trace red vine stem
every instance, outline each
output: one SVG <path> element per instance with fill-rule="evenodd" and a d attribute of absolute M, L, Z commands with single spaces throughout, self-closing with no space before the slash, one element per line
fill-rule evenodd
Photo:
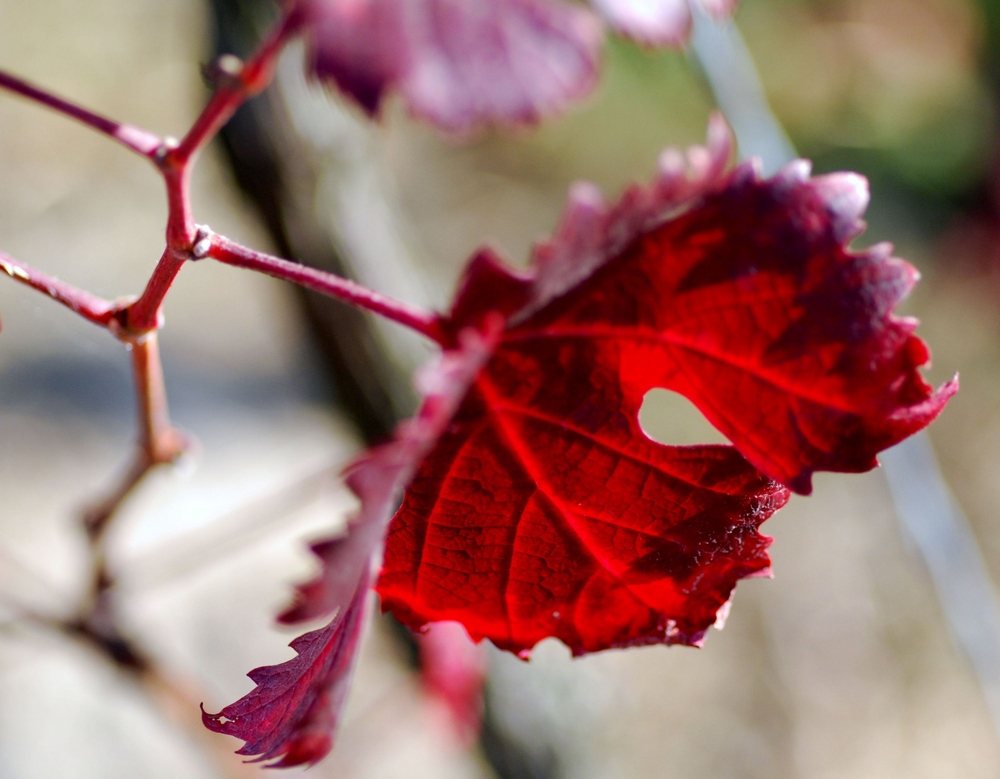
<path fill-rule="evenodd" d="M 185 259 L 186 255 L 174 251 L 168 247 L 159 260 L 141 296 L 128 307 L 127 326 L 130 332 L 137 335 L 151 334 L 160 328 L 162 303 Z"/>
<path fill-rule="evenodd" d="M 103 134 L 108 136 L 135 152 L 150 159 L 155 159 L 157 150 L 162 146 L 163 140 L 157 135 L 132 125 L 113 121 L 54 95 L 12 75 L 0 71 L 0 87 L 68 116 Z"/>
<path fill-rule="evenodd" d="M 158 347 L 158 339 L 154 333 L 146 338 L 131 345 L 133 375 L 137 393 L 139 420 L 139 445 L 152 465 L 173 462 L 186 448 L 186 438 L 171 426 L 163 374 Z"/>
<path fill-rule="evenodd" d="M 190 258 L 190 251 L 196 239 L 196 227 L 191 207 L 190 186 L 191 168 L 198 153 L 247 99 L 259 93 L 270 83 L 278 57 L 290 37 L 297 32 L 300 21 L 298 12 L 290 12 L 281 19 L 246 63 L 242 63 L 235 57 L 226 54 L 214 64 L 216 88 L 210 100 L 181 142 L 162 146 L 157 158 L 166 185 L 168 202 L 167 247 L 142 295 L 129 309 L 127 323 L 129 330 L 136 335 L 157 330 L 163 300 L 185 261 Z"/>
<path fill-rule="evenodd" d="M 196 256 L 196 241 L 204 240 L 193 220 L 190 192 L 191 170 L 198 154 L 245 100 L 263 90 L 271 80 L 277 59 L 287 40 L 298 31 L 300 13 L 293 11 L 285 15 L 245 65 L 231 55 L 220 58 L 214 66 L 216 88 L 210 100 L 182 141 L 166 139 L 131 125 L 115 122 L 34 86 L 14 76 L 0 72 L 0 87 L 68 116 L 113 139 L 157 165 L 165 183 L 168 206 L 166 246 L 141 296 L 130 304 L 107 301 L 33 269 L 0 252 L 0 269 L 17 281 L 42 292 L 94 323 L 106 328 L 129 348 L 138 402 L 139 431 L 136 451 L 115 487 L 84 515 L 92 559 L 91 589 L 76 619 L 57 624 L 65 631 L 87 640 L 120 666 L 148 672 L 150 663 L 119 630 L 112 595 L 114 578 L 107 564 L 106 536 L 111 521 L 130 494 L 154 467 L 175 461 L 189 446 L 186 437 L 170 424 L 157 338 L 163 301 L 183 263 Z"/>
<path fill-rule="evenodd" d="M 14 280 L 47 294 L 51 298 L 93 323 L 108 328 L 118 309 L 117 305 L 41 272 L 33 269 L 0 251 L 0 270 L 7 273 Z"/>
<path fill-rule="evenodd" d="M 69 624 L 68 628 L 90 639 L 110 654 L 117 663 L 140 670 L 148 669 L 150 664 L 120 631 L 113 601 L 109 596 L 116 579 L 108 566 L 106 536 L 112 519 L 127 498 L 154 467 L 172 462 L 182 455 L 188 445 L 187 438 L 170 423 L 156 332 L 129 343 L 138 404 L 139 431 L 137 451 L 118 485 L 104 499 L 84 515 L 84 522 L 90 543 L 92 571 L 90 589 L 79 620 Z"/>
<path fill-rule="evenodd" d="M 250 249 L 221 236 L 212 235 L 205 238 L 211 243 L 205 247 L 199 242 L 195 250 L 195 256 L 207 256 L 226 264 L 267 274 L 273 277 L 292 282 L 322 294 L 372 312 L 422 334 L 440 344 L 445 343 L 441 317 L 436 313 L 419 308 L 378 293 L 352 281 L 333 274 Z"/>
<path fill-rule="evenodd" d="M 156 333 L 152 333 L 145 337 L 128 343 L 137 398 L 139 428 L 136 454 L 119 485 L 102 501 L 88 512 L 85 521 L 93 543 L 97 543 L 111 517 L 134 488 L 154 466 L 173 462 L 186 450 L 188 443 L 186 437 L 171 425 Z"/>
<path fill-rule="evenodd" d="M 232 56 L 223 56 L 216 64 L 217 88 L 208 104 L 177 148 L 168 153 L 169 164 L 180 167 L 188 163 L 198 152 L 223 126 L 245 100 L 261 92 L 271 81 L 275 65 L 282 49 L 290 37 L 297 32 L 301 20 L 299 13 L 291 12 L 283 17 L 269 33 L 253 55 L 244 64 Z"/>

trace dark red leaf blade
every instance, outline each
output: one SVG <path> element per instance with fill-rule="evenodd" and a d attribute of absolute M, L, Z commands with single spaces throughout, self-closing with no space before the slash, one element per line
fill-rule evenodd
<path fill-rule="evenodd" d="M 377 114 L 386 92 L 397 89 L 411 112 L 451 132 L 466 132 L 483 125 L 533 123 L 586 95 L 596 83 L 602 34 L 600 23 L 587 10 L 561 0 L 301 0 L 307 31 L 310 71 L 321 80 L 331 81 L 372 115 Z"/>
<path fill-rule="evenodd" d="M 930 423 L 957 388 L 954 382 L 934 393 L 917 371 L 929 358 L 910 321 L 890 314 L 915 281 L 915 271 L 880 247 L 854 254 L 845 245 L 859 233 L 867 192 L 862 178 L 847 173 L 811 179 L 803 162 L 764 182 L 751 164 L 726 172 L 732 148 L 727 129 L 716 120 L 710 131 L 709 148 L 689 151 L 687 171 L 676 153 L 665 154 L 660 175 L 649 187 L 633 187 L 610 209 L 592 188 L 578 186 L 553 240 L 537 248 L 530 277 L 506 273 L 488 252 L 475 257 L 452 310 L 453 327 L 466 326 L 492 307 L 509 318 L 503 338 L 432 455 L 424 462 L 391 526 L 379 589 L 384 605 L 413 628 L 438 619 L 461 621 L 472 635 L 524 655 L 540 639 L 555 635 L 577 653 L 650 642 L 697 643 L 716 620 L 738 579 L 768 571 L 767 541 L 756 529 L 788 496 L 769 477 L 806 494 L 814 470 L 863 471 L 876 465 L 875 454 Z M 733 443 L 733 447 L 666 447 L 648 440 L 637 423 L 644 395 L 656 386 L 686 394 Z"/>
<path fill-rule="evenodd" d="M 359 512 L 349 525 L 347 536 L 317 543 L 313 547 L 323 566 L 318 578 L 298 587 L 296 601 L 279 618 L 284 623 L 297 623 L 334 613 L 334 619 L 325 627 L 298 637 L 291 645 L 298 656 L 280 665 L 258 668 L 248 675 L 258 685 L 245 696 L 216 714 L 203 713 L 203 723 L 211 730 L 240 738 L 246 742 L 237 754 L 259 757 L 256 761 L 276 760 L 272 768 L 315 763 L 330 751 L 339 714 L 347 694 L 353 662 L 364 623 L 364 603 L 378 563 L 386 527 L 403 491 L 423 457 L 433 448 L 495 344 L 501 324 L 499 318 L 486 318 L 481 331 L 468 328 L 460 332 L 457 343 L 418 375 L 418 387 L 426 397 L 417 415 L 399 426 L 393 440 L 362 455 L 347 469 L 346 482 L 362 503 Z"/>
<path fill-rule="evenodd" d="M 482 378 L 475 396 L 412 485 L 390 529 L 379 590 L 385 607 L 414 629 L 436 620 L 461 621 L 474 639 L 490 638 L 497 646 L 525 655 L 538 641 L 554 635 L 578 654 L 608 648 L 661 642 L 699 644 L 741 577 L 768 574 L 767 538 L 757 533 L 758 525 L 785 502 L 788 492 L 758 473 L 732 449 L 700 446 L 671 459 L 653 443 L 626 459 L 619 456 L 612 436 L 597 441 L 582 429 L 561 432 L 544 420 L 525 418 L 516 440 L 532 439 L 538 456 L 516 460 L 497 428 L 483 424 Z M 478 485 L 474 493 L 460 489 L 470 483 Z"/>
<path fill-rule="evenodd" d="M 934 392 L 918 372 L 929 360 L 928 348 L 913 334 L 917 320 L 892 316 L 892 311 L 911 290 L 919 275 L 885 243 L 857 253 L 846 246 L 865 229 L 861 217 L 868 202 L 867 181 L 856 174 L 842 173 L 810 178 L 808 162 L 794 162 L 770 180 L 762 181 L 753 162 L 725 170 L 732 149 L 727 127 L 716 117 L 710 130 L 709 149 L 692 149 L 692 172 L 684 177 L 680 155 L 665 151 L 660 176 L 649 187 L 633 187 L 610 209 L 591 186 L 577 185 L 553 240 L 535 248 L 533 278 L 511 275 L 510 310 L 519 305 L 503 343 L 581 343 L 598 351 L 595 365 L 622 360 L 617 370 L 624 392 L 641 396 L 654 386 L 674 390 L 688 397 L 749 461 L 764 473 L 803 495 L 811 491 L 811 474 L 817 470 L 863 472 L 878 465 L 874 455 L 930 424 L 957 389 L 956 380 Z M 455 305 L 456 325 L 472 310 L 465 295 L 478 300 L 482 262 L 475 262 Z M 487 284 L 499 290 L 495 260 Z"/>
<path fill-rule="evenodd" d="M 387 526 L 404 490 L 411 480 L 420 463 L 433 448 L 448 426 L 478 372 L 487 361 L 497 341 L 502 324 L 501 317 L 485 317 L 478 328 L 464 328 L 459 335 L 457 346 L 448 350 L 418 374 L 416 383 L 425 400 L 415 417 L 400 424 L 391 442 L 375 447 L 356 460 L 346 471 L 346 483 L 362 503 L 360 510 L 350 523 L 347 536 L 319 541 L 311 547 L 321 563 L 321 572 L 315 579 L 298 586 L 294 602 L 278 618 L 284 624 L 296 624 L 327 615 L 345 607 L 372 558 L 379 555 Z"/>
<path fill-rule="evenodd" d="M 367 576 L 348 607 L 337 614 L 327 626 L 298 637 L 290 645 L 297 656 L 280 665 L 257 668 L 247 674 L 257 686 L 244 697 L 213 715 L 202 710 L 203 724 L 212 731 L 240 738 L 246 742 L 237 754 L 257 757 L 252 762 L 275 760 L 269 767 L 287 767 L 316 763 L 330 751 L 339 714 L 347 695 L 357 647 L 364 624 L 365 604 L 369 583 Z"/>

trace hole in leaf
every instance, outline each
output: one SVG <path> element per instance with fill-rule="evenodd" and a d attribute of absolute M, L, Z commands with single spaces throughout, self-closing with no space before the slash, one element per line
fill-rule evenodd
<path fill-rule="evenodd" d="M 683 396 L 670 390 L 655 388 L 646 393 L 639 415 L 640 426 L 647 436 L 660 443 L 676 446 L 707 444 L 727 444 L 732 443 L 706 419 L 693 403 Z"/>

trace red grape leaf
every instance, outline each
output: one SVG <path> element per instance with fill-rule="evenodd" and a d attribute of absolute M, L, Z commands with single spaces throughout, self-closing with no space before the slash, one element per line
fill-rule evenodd
<path fill-rule="evenodd" d="M 291 645 L 298 656 L 280 665 L 255 669 L 248 674 L 257 686 L 247 695 L 213 715 L 203 712 L 203 722 L 210 730 L 241 738 L 246 742 L 237 754 L 257 756 L 257 761 L 279 759 L 273 766 L 285 767 L 318 761 L 332 749 L 332 736 L 348 688 L 354 657 L 363 623 L 365 597 L 377 565 L 386 526 L 419 462 L 434 446 L 496 342 L 501 324 L 498 318 L 484 319 L 481 332 L 469 327 L 458 334 L 457 347 L 445 350 L 438 360 L 418 375 L 418 387 L 426 397 L 417 415 L 399 426 L 393 440 L 364 454 L 347 469 L 346 481 L 362 505 L 344 537 L 318 543 L 312 548 L 324 564 L 318 579 L 299 587 L 296 602 L 279 618 L 285 623 L 295 623 L 334 613 L 334 619 L 325 627 L 298 637 Z"/>
<path fill-rule="evenodd" d="M 689 151 L 687 172 L 678 153 L 665 152 L 658 177 L 649 187 L 633 187 L 610 209 L 592 187 L 578 185 L 553 240 L 536 248 L 530 276 L 509 272 L 486 250 L 473 259 L 450 315 L 451 328 L 467 327 L 492 310 L 508 317 L 503 338 L 436 447 L 420 468 L 390 528 L 379 589 L 384 607 L 413 628 L 438 620 L 459 620 L 470 634 L 524 655 L 544 637 L 557 636 L 576 653 L 651 642 L 696 644 L 716 620 L 738 579 L 768 571 L 767 540 L 756 528 L 788 499 L 779 483 L 808 494 L 814 470 L 863 471 L 876 466 L 876 453 L 929 424 L 958 387 L 954 381 L 935 393 L 918 374 L 929 352 L 912 333 L 916 323 L 890 313 L 915 283 L 916 272 L 882 245 L 856 254 L 845 245 L 860 233 L 868 193 L 863 178 L 849 173 L 809 178 L 807 163 L 797 161 L 766 182 L 751 163 L 727 171 L 732 146 L 728 129 L 717 118 L 710 129 L 709 146 Z M 669 447 L 647 439 L 637 419 L 645 393 L 657 386 L 677 391 L 692 400 L 736 446 Z"/>
<path fill-rule="evenodd" d="M 386 92 L 397 88 L 411 112 L 449 131 L 464 132 L 484 124 L 534 122 L 588 93 L 596 82 L 602 33 L 599 22 L 587 10 L 561 0 L 301 0 L 307 31 L 310 71 L 321 79 L 331 81 L 372 115 L 377 113 Z"/>
<path fill-rule="evenodd" d="M 285 624 L 295 624 L 326 615 L 345 607 L 370 559 L 380 553 L 386 527 L 398 505 L 401 494 L 412 478 L 419 464 L 432 449 L 447 427 L 473 380 L 490 355 L 502 326 L 500 317 L 487 315 L 477 326 L 463 329 L 459 334 L 457 346 L 447 350 L 433 363 L 418 374 L 416 383 L 425 400 L 415 417 L 400 424 L 392 441 L 373 448 L 346 469 L 346 483 L 361 501 L 361 510 L 351 522 L 346 536 L 316 543 L 311 548 L 321 562 L 322 570 L 314 580 L 298 586 L 295 601 L 278 619 Z"/>

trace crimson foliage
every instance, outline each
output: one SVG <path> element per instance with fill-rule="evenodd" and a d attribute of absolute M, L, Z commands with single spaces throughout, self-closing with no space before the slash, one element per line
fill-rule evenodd
<path fill-rule="evenodd" d="M 709 626 L 721 622 L 738 579 L 769 573 L 768 543 L 757 528 L 795 492 L 808 493 L 815 470 L 859 472 L 876 466 L 875 454 L 929 424 L 957 389 L 957 380 L 934 392 L 918 374 L 929 353 L 913 332 L 916 322 L 891 315 L 917 279 L 914 269 L 882 245 L 857 253 L 846 247 L 861 231 L 868 190 L 863 178 L 849 173 L 810 178 L 806 162 L 793 163 L 772 179 L 762 180 L 753 162 L 729 169 L 732 147 L 728 128 L 716 118 L 706 148 L 664 152 L 658 177 L 647 187 L 632 187 L 610 208 L 590 185 L 577 185 L 554 239 L 535 248 L 531 273 L 517 275 L 487 249 L 474 256 L 443 327 L 447 371 L 435 371 L 422 413 L 390 444 L 365 457 L 349 477 L 363 504 L 347 538 L 316 546 L 324 568 L 285 617 L 294 620 L 336 612 L 332 624 L 297 647 L 301 655 L 278 667 L 252 672 L 258 688 L 206 724 L 248 741 L 241 751 L 287 765 L 320 759 L 330 744 L 314 736 L 317 724 L 330 724 L 341 699 L 343 656 L 355 648 L 345 637 L 360 587 L 367 583 L 398 491 L 412 480 L 388 533 L 378 590 L 386 608 L 417 631 L 434 620 L 460 621 L 472 636 L 526 656 L 536 642 L 554 635 L 578 654 L 623 646 L 654 643 L 700 644 Z M 652 442 L 640 428 L 637 415 L 645 394 L 656 386 L 685 394 L 734 445 L 677 447 Z"/>

